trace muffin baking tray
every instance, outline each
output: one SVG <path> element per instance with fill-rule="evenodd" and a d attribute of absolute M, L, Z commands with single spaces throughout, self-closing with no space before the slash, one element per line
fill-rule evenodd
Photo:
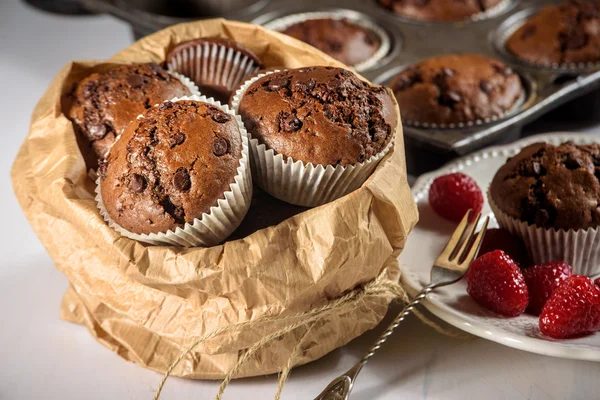
<path fill-rule="evenodd" d="M 333 11 L 353 19 L 369 21 L 383 29 L 389 37 L 391 44 L 389 54 L 367 69 L 361 71 L 362 75 L 373 82 L 385 85 L 402 69 L 423 59 L 442 54 L 457 53 L 478 53 L 496 58 L 511 66 L 520 76 L 527 92 L 525 101 L 517 110 L 501 118 L 473 125 L 463 125 L 452 128 L 439 129 L 410 126 L 405 126 L 405 136 L 410 144 L 442 154 L 462 155 L 491 143 L 516 139 L 522 126 L 566 102 L 600 87 L 600 65 L 575 68 L 537 67 L 522 63 L 505 50 L 504 45 L 506 39 L 525 19 L 545 5 L 560 3 L 560 0 L 531 1 L 506 0 L 495 8 L 466 21 L 454 22 L 425 22 L 397 16 L 381 6 L 374 0 L 307 0 L 300 2 L 293 0 L 260 0 L 252 4 L 247 0 L 228 0 L 231 12 L 222 15 L 226 17 L 266 25 L 282 17 L 298 13 L 322 11 Z M 110 12 L 145 29 L 158 29 L 169 23 L 181 22 L 181 16 L 158 19 L 150 19 L 147 14 L 133 14 L 131 6 L 122 9 L 119 0 L 80 0 L 89 6 L 105 4 L 103 11 Z M 133 4 L 153 3 L 147 0 L 135 0 Z"/>

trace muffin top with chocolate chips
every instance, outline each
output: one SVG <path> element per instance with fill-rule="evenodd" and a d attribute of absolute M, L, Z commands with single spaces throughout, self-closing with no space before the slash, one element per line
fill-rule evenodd
<path fill-rule="evenodd" d="M 397 123 L 396 111 L 391 97 L 385 88 L 371 85 L 361 80 L 351 72 L 341 68 L 325 67 L 310 67 L 269 74 L 251 84 L 241 98 L 239 112 L 250 134 L 275 152 L 307 163 L 326 165 L 349 165 L 362 162 L 381 152 L 392 139 Z"/>
<path fill-rule="evenodd" d="M 490 189 L 491 198 L 500 210 L 513 218 L 542 227 L 569 230 L 594 228 L 600 226 L 600 144 L 575 146 L 571 141 L 557 146 L 545 143 L 535 143 L 523 149 L 519 154 L 512 158 L 498 171 L 493 180 Z"/>
<path fill-rule="evenodd" d="M 75 89 L 73 103 L 67 112 L 69 117 L 73 122 L 82 146 L 82 152 L 89 168 L 96 168 L 97 160 L 104 158 L 118 135 L 120 135 L 127 125 L 148 108 L 165 100 L 192 94 L 188 88 L 176 78 L 157 65 L 148 63 L 117 66 L 103 73 L 94 73 L 82 80 Z"/>
<path fill-rule="evenodd" d="M 398 15 L 425 21 L 457 21 L 467 19 L 487 11 L 500 4 L 503 0 L 377 0 L 379 4 Z"/>
<path fill-rule="evenodd" d="M 406 69 L 396 76 L 390 84 L 398 102 L 404 120 L 409 123 L 421 123 L 444 125 L 473 122 L 499 116 L 513 109 L 523 96 L 524 91 L 519 76 L 501 62 L 478 54 L 464 54 L 462 55 L 447 55 L 427 59 Z"/>
<path fill-rule="evenodd" d="M 546 6 L 528 20 L 511 35 L 506 44 L 508 51 L 524 61 L 535 64 L 542 65 L 583 63 L 600 61 L 600 0 L 589 1 L 583 0 L 574 0 L 558 5 Z"/>
<path fill-rule="evenodd" d="M 139 234 L 166 232 L 189 223 L 209 212 L 211 206 L 215 206 L 234 181 L 242 152 L 242 140 L 238 125 L 233 116 L 210 104 L 188 100 L 173 102 L 167 101 L 146 111 L 143 116 L 130 124 L 111 150 L 106 160 L 99 168 L 101 194 L 107 212 L 113 221 L 128 231 Z"/>
<path fill-rule="evenodd" d="M 282 32 L 313 46 L 343 63 L 350 66 L 354 66 L 367 60 L 375 54 L 381 45 L 381 41 L 376 33 L 345 19 L 320 18 L 318 19 L 311 19 L 294 24 L 286 28 Z"/>

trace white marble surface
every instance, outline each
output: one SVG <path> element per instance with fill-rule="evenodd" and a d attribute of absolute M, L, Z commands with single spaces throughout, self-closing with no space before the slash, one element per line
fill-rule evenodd
<path fill-rule="evenodd" d="M 94 341 L 84 328 L 58 320 L 59 303 L 68 282 L 55 268 L 51 260 L 25 220 L 13 195 L 9 178 L 9 170 L 19 146 L 26 134 L 31 110 L 56 72 L 70 59 L 105 58 L 129 44 L 131 39 L 127 26 L 109 17 L 58 17 L 29 9 L 16 0 L 0 0 L 0 118 L 3 128 L 0 152 L 0 186 L 5 194 L 0 200 L 5 230 L 1 231 L 0 252 L 5 256 L 0 264 L 0 400 L 25 399 L 151 399 L 160 379 L 159 375 L 123 361 Z M 483 340 L 463 341 L 442 336 L 411 317 L 361 374 L 352 398 L 357 400 L 426 399 L 592 399 L 600 397 L 600 364 L 557 359 L 525 353 Z M 344 348 L 336 350 L 321 360 L 294 370 L 283 394 L 283 399 L 311 399 L 335 376 L 347 369 L 370 344 L 377 332 L 370 332 Z M 226 399 L 270 399 L 275 391 L 275 377 L 263 377 L 233 382 L 225 394 Z M 206 399 L 214 396 L 218 383 L 170 379 L 162 399 Z"/>

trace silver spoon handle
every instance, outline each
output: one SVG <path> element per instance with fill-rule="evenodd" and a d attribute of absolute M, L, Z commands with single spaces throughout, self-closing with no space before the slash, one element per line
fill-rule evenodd
<path fill-rule="evenodd" d="M 335 399 L 346 400 L 349 396 L 356 378 L 364 366 L 368 361 L 382 346 L 401 323 L 430 292 L 434 290 L 434 286 L 431 285 L 426 287 L 414 298 L 409 302 L 381 335 L 364 356 L 349 370 L 344 374 L 333 381 L 315 400 L 322 400 Z"/>

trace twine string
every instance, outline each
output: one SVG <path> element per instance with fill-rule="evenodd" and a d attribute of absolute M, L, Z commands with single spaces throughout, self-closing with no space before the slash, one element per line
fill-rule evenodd
<path fill-rule="evenodd" d="M 274 331 L 252 345 L 241 355 L 220 384 L 215 400 L 221 400 L 225 390 L 230 382 L 237 374 L 246 361 L 252 357 L 258 350 L 268 343 L 299 328 L 306 327 L 306 331 L 294 348 L 280 375 L 275 399 L 279 400 L 286 380 L 297 356 L 302 350 L 302 344 L 314 325 L 331 313 L 339 310 L 347 306 L 356 306 L 367 297 L 381 298 L 389 301 L 396 299 L 407 302 L 408 296 L 404 288 L 399 282 L 387 279 L 385 270 L 378 277 L 359 288 L 353 290 L 329 303 L 317 308 L 284 316 L 264 316 L 256 319 L 222 327 L 205 334 L 182 352 L 168 367 L 155 393 L 153 400 L 158 400 L 167 380 L 179 363 L 195 348 L 210 339 L 221 334 L 232 331 L 240 331 L 245 328 L 251 327 L 270 322 L 280 324 L 299 319 Z M 457 334 L 455 330 L 443 327 L 426 317 L 422 313 L 415 311 L 416 315 L 425 323 L 440 333 L 453 337 L 468 337 L 463 334 Z"/>

